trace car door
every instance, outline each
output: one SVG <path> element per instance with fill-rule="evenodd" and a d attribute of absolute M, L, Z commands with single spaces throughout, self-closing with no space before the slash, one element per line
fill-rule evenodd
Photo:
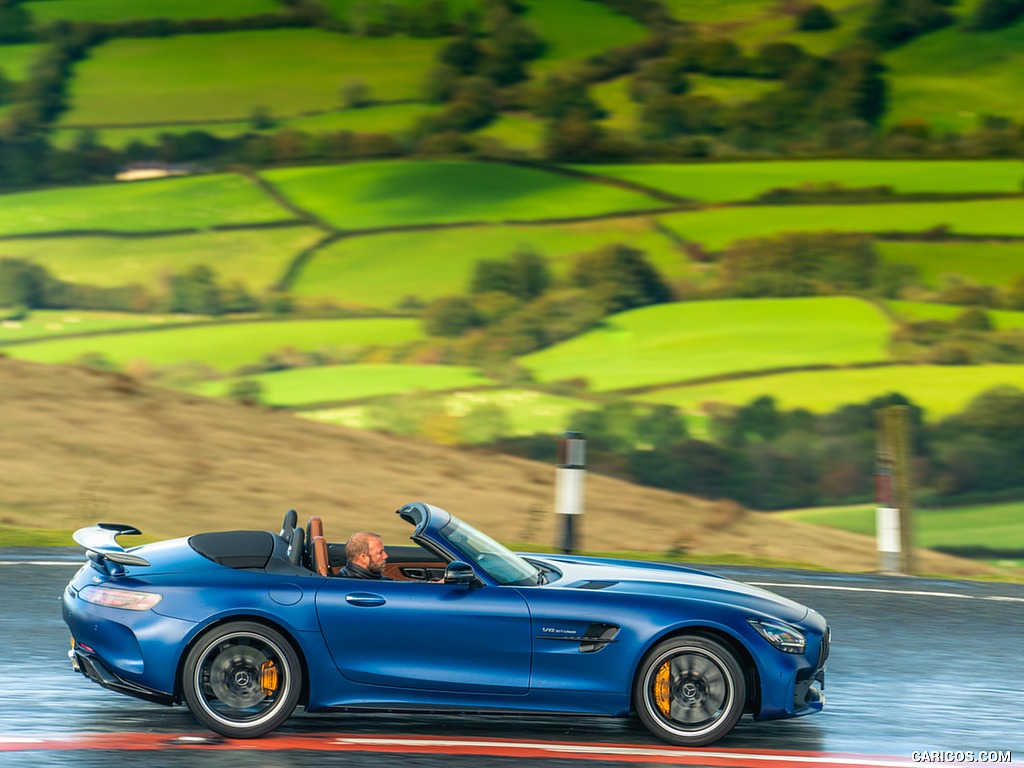
<path fill-rule="evenodd" d="M 525 694 L 529 688 L 532 648 L 531 626 L 527 603 L 515 588 L 499 586 L 470 586 L 408 581 L 374 581 L 338 578 L 327 581 L 317 593 L 317 615 L 335 665 L 346 679 L 364 684 L 445 691 L 459 691 L 498 694 Z"/>

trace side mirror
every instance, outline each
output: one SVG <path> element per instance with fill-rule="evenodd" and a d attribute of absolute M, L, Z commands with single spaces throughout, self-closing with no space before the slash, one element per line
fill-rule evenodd
<path fill-rule="evenodd" d="M 476 582 L 476 577 L 475 573 L 470 565 L 462 561 L 453 561 L 446 566 L 443 582 L 446 584 L 471 585 Z"/>

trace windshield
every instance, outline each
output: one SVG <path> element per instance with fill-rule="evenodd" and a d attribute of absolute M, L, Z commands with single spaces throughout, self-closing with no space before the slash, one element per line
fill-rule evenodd
<path fill-rule="evenodd" d="M 469 559 L 472 564 L 480 568 L 501 585 L 536 585 L 544 582 L 543 573 L 530 563 L 512 552 L 499 543 L 464 522 L 454 520 L 440 532 Z"/>

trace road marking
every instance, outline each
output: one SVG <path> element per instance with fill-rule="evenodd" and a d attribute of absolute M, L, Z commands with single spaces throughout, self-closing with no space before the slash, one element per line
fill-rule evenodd
<path fill-rule="evenodd" d="M 444 747 L 462 752 L 469 751 L 478 754 L 491 754 L 475 750 L 513 750 L 525 757 L 536 756 L 545 752 L 584 758 L 636 762 L 668 761 L 674 764 L 715 765 L 748 765 L 751 761 L 761 765 L 807 765 L 888 767 L 895 766 L 902 768 L 912 763 L 908 760 L 881 756 L 742 750 L 723 751 L 701 748 L 662 747 L 658 748 L 633 745 L 494 741 L 347 737 L 336 739 L 340 743 L 362 744 L 368 746 L 392 746 L 406 750 L 430 747 L 432 751 Z"/>
<path fill-rule="evenodd" d="M 60 737 L 9 737 L 0 735 L 0 751 L 43 751 L 100 750 L 143 751 L 172 750 L 322 751 L 403 754 L 440 754 L 454 756 L 541 758 L 559 756 L 595 761 L 663 764 L 733 768 L 755 765 L 767 768 L 805 768 L 809 766 L 832 766 L 836 768 L 907 768 L 913 764 L 909 759 L 880 755 L 865 755 L 816 752 L 670 747 L 629 744 L 553 742 L 536 740 L 486 739 L 458 739 L 434 737 L 378 737 L 346 734 L 270 735 L 256 740 L 234 740 L 213 736 L 142 733 L 112 733 L 108 734 L 77 734 Z"/>
<path fill-rule="evenodd" d="M 8 560 L 6 561 L 0 561 L 0 566 L 23 565 L 46 566 L 74 566 L 79 567 L 84 564 L 84 561 L 75 561 L 57 560 L 53 561 L 35 560 Z"/>
<path fill-rule="evenodd" d="M 981 596 L 956 593 L 915 590 L 902 590 L 878 588 L 840 586 L 836 585 L 818 585 L 795 583 L 757 582 L 751 581 L 746 583 L 753 586 L 777 588 L 792 588 L 841 591 L 892 594 L 910 596 L 936 597 L 971 600 L 986 600 L 1020 602 L 1024 602 L 1024 598 L 1005 596 Z"/>

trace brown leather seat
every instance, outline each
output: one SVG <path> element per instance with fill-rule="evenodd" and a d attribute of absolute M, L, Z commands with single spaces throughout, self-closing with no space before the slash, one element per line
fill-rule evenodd
<path fill-rule="evenodd" d="M 313 537 L 313 541 L 312 554 L 313 552 L 311 567 L 315 569 L 318 574 L 325 577 L 329 575 L 329 557 L 327 543 L 326 539 L 321 535 Z"/>
<path fill-rule="evenodd" d="M 304 565 L 315 571 L 314 560 L 314 538 L 317 536 L 324 536 L 322 520 L 319 516 L 311 516 L 307 523 L 305 537 L 305 550 Z"/>

